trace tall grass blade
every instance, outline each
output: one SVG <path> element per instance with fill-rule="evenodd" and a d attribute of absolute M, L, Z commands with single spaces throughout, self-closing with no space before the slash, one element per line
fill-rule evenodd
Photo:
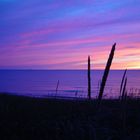
<path fill-rule="evenodd" d="M 108 60 L 106 66 L 102 80 L 99 94 L 98 99 L 98 103 L 100 103 L 102 99 L 103 94 L 107 79 L 110 69 L 114 55 L 116 43 L 112 46 L 112 47 Z"/>
<path fill-rule="evenodd" d="M 125 69 L 122 79 L 120 87 L 120 98 L 122 95 L 122 91 L 124 83 L 125 76 L 127 71 L 127 69 Z"/>
<path fill-rule="evenodd" d="M 56 88 L 56 95 L 57 95 L 59 84 L 59 80 L 58 80 Z"/>
<path fill-rule="evenodd" d="M 125 99 L 126 89 L 127 82 L 127 78 L 126 76 L 125 81 L 122 93 L 122 97 L 121 98 L 123 102 L 124 97 Z"/>
<path fill-rule="evenodd" d="M 90 70 L 90 56 L 88 56 L 88 98 L 90 101 L 91 97 L 91 83 Z"/>

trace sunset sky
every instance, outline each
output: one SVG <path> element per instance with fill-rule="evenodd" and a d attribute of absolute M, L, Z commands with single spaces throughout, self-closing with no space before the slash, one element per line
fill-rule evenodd
<path fill-rule="evenodd" d="M 92 61 L 92 69 L 104 69 L 106 62 L 112 46 L 115 42 L 117 43 L 115 55 L 113 62 L 112 69 L 122 69 L 126 68 L 131 69 L 140 69 L 140 0 L 70 0 L 0 0 L 0 69 L 87 69 L 87 58 L 90 54 Z"/>

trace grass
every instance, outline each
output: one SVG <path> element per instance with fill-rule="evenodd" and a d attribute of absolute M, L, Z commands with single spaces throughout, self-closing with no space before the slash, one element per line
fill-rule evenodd
<path fill-rule="evenodd" d="M 91 70 L 90 66 L 91 68 L 90 63 L 90 56 L 88 56 L 88 97 L 90 101 L 91 97 L 91 77 L 90 72 L 91 74 L 90 70 L 91 72 L 90 68 Z"/>
<path fill-rule="evenodd" d="M 107 62 L 106 67 L 104 71 L 104 74 L 103 75 L 101 84 L 98 98 L 98 107 L 99 107 L 103 96 L 104 90 L 108 76 L 112 62 L 114 55 L 116 43 L 112 46 L 112 48 Z"/>
<path fill-rule="evenodd" d="M 121 140 L 128 139 L 126 140 L 134 139 L 136 140 L 140 138 L 140 110 L 139 112 L 140 106 L 140 100 L 127 100 L 127 110 L 125 110 L 125 131 L 126 135 L 124 136 L 123 125 L 124 127 L 124 121 L 122 115 L 122 104 L 117 100 L 102 100 L 101 109 L 96 115 L 96 100 L 91 101 L 87 100 L 66 100 L 34 98 L 1 94 L 0 95 L 0 139 L 3 140 L 3 139 L 16 140 L 34 139 L 41 140 L 79 140 Z"/>
<path fill-rule="evenodd" d="M 127 70 L 128 69 L 125 69 L 122 79 L 120 87 L 120 99 L 122 96 L 122 91 L 123 87 L 126 74 Z"/>

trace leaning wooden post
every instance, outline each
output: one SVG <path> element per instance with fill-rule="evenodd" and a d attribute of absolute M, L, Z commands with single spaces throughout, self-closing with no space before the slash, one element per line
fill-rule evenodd
<path fill-rule="evenodd" d="M 103 94 L 107 79 L 110 69 L 114 55 L 116 43 L 112 46 L 112 47 L 108 60 L 106 66 L 103 77 L 102 78 L 101 86 L 100 89 L 98 99 L 98 103 L 99 105 L 102 99 Z"/>
<path fill-rule="evenodd" d="M 88 56 L 88 98 L 90 101 L 91 97 L 91 83 L 90 70 L 90 56 Z"/>

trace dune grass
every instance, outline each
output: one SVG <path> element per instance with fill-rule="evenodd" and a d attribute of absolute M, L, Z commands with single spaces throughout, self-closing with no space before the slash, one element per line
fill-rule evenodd
<path fill-rule="evenodd" d="M 122 79 L 120 87 L 120 99 L 122 96 L 122 91 L 123 87 L 126 74 L 127 70 L 128 69 L 125 69 Z"/>
<path fill-rule="evenodd" d="M 99 108 L 102 99 L 104 90 L 108 76 L 112 62 L 114 55 L 116 43 L 112 46 L 112 47 L 108 60 L 106 66 L 105 71 L 104 69 L 104 74 L 103 75 L 101 84 L 98 98 L 98 106 Z"/>
<path fill-rule="evenodd" d="M 90 72 L 91 74 L 90 69 L 90 56 L 88 56 L 88 98 L 90 101 L 91 97 L 91 79 Z"/>
<path fill-rule="evenodd" d="M 51 140 L 78 140 L 76 139 L 85 140 L 110 140 L 108 139 L 115 140 L 133 139 L 137 140 L 140 136 L 140 120 L 139 122 L 140 114 L 140 110 L 139 112 L 140 104 L 140 100 L 127 100 L 127 111 L 125 108 L 125 114 L 122 118 L 122 104 L 120 104 L 119 100 L 102 100 L 102 107 L 100 112 L 95 116 L 96 108 L 96 100 L 91 101 L 87 100 L 73 100 L 43 99 L 15 96 L 0 94 L 0 118 L 1 116 L 0 123 L 0 136 L 1 140 L 5 139 L 16 140 L 24 140 L 28 138 L 35 140 L 35 139 L 40 140 L 44 139 Z M 125 128 L 125 138 L 124 135 L 124 126 Z M 124 123 L 124 118 L 125 117 L 125 126 Z"/>

